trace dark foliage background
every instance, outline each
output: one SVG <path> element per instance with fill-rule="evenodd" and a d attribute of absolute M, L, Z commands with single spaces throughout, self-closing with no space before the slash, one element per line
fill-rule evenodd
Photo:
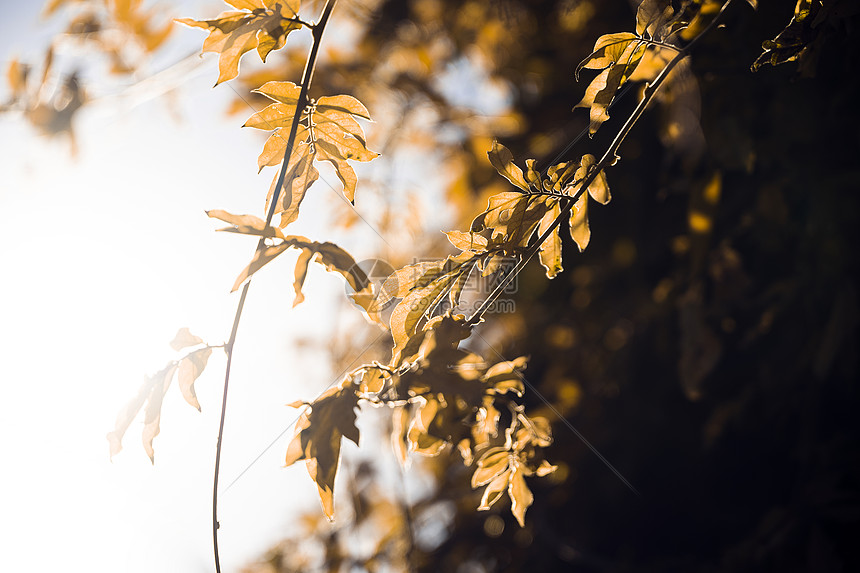
<path fill-rule="evenodd" d="M 757 12 L 741 1 L 729 9 L 722 29 L 714 30 L 696 47 L 689 76 L 679 79 L 661 105 L 646 115 L 621 148 L 622 161 L 608 173 L 614 201 L 591 213 L 593 242 L 581 256 L 569 239 L 565 244 L 565 272 L 549 282 L 536 262 L 520 277 L 516 315 L 496 315 L 482 329 L 492 359 L 531 355 L 526 377 L 641 493 L 635 496 L 531 391 L 528 406 L 552 421 L 556 440 L 546 456 L 561 466 L 553 478 L 534 480 L 535 501 L 521 530 L 502 502 L 490 512 L 474 512 L 479 496 L 468 487 L 470 472 L 452 456 L 438 462 L 439 491 L 414 511 L 448 499 L 458 507 L 444 542 L 433 550 L 413 549 L 408 559 L 421 571 L 860 571 L 860 418 L 857 414 L 857 258 L 860 172 L 858 9 L 846 2 L 824 2 L 822 22 L 806 31 L 810 48 L 801 61 L 750 72 L 764 40 L 774 37 L 791 19 L 793 2 L 762 2 Z M 569 110 L 582 96 L 586 82 L 575 83 L 572 72 L 600 34 L 632 29 L 634 9 L 626 1 L 391 1 L 349 8 L 364 27 L 357 53 L 330 59 L 317 73 L 320 93 L 353 92 L 372 108 L 384 96 L 399 102 L 405 116 L 421 105 L 434 109 L 435 124 L 425 145 L 460 171 L 447 190 L 464 228 L 500 180 L 486 160 L 489 137 L 498 136 L 519 158 L 536 157 L 546 164 L 586 127 L 587 112 Z M 437 72 L 474 49 L 484 55 L 490 77 L 508 86 L 512 99 L 507 122 L 481 120 L 438 90 Z M 581 140 L 564 158 L 601 152 L 637 101 L 639 86 L 622 96 L 597 138 Z M 428 54 L 426 64 L 392 65 L 396 50 Z M 287 570 L 287 543 L 268 555 L 268 570 Z M 349 561 L 332 549 L 326 559 L 326 570 L 336 570 Z M 354 565 L 375 571 L 387 557 L 381 553 Z M 298 67 L 299 58 L 288 56 L 276 74 Z"/>

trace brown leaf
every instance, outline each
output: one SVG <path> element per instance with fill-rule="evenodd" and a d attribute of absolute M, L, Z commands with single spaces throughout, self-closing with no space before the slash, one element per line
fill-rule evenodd
<path fill-rule="evenodd" d="M 346 437 L 358 445 L 359 439 L 359 430 L 355 425 L 356 415 L 355 410 L 358 398 L 348 381 L 344 381 L 340 386 L 330 389 L 317 398 L 301 415 L 296 425 L 294 436 L 287 449 L 285 465 L 289 466 L 299 460 L 306 460 L 307 469 L 312 479 L 316 482 L 325 514 L 331 521 L 334 517 L 334 506 L 333 489 L 340 456 L 341 438 Z"/>

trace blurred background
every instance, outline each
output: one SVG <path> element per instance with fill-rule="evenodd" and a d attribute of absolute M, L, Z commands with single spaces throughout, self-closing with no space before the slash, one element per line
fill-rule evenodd
<path fill-rule="evenodd" d="M 292 309 L 292 265 L 282 260 L 261 271 L 254 282 L 237 344 L 222 463 L 221 554 L 225 570 L 251 573 L 299 571 L 848 571 L 860 568 L 860 426 L 857 386 L 858 96 L 860 10 L 847 0 L 811 4 L 814 16 L 798 30 L 798 60 L 750 72 L 763 44 L 787 27 L 793 4 L 733 2 L 719 28 L 706 35 L 620 149 L 621 161 L 607 173 L 614 201 L 591 211 L 592 243 L 583 254 L 565 237 L 564 272 L 550 282 L 537 262 L 525 269 L 512 296 L 516 311 L 490 315 L 471 347 L 495 361 L 530 355 L 525 377 L 562 417 L 533 392 L 525 396 L 530 411 L 552 421 L 555 441 L 546 454 L 559 470 L 530 484 L 536 499 L 520 529 L 506 499 L 479 513 L 480 492 L 469 488 L 470 471 L 451 450 L 401 470 L 386 441 L 391 422 L 381 411 L 361 408 L 362 448 L 347 444 L 339 475 L 336 522 L 328 524 L 303 467 L 280 468 L 296 412 L 283 404 L 316 396 L 352 365 L 390 358 L 390 337 L 361 318 L 340 277 L 312 268 L 303 304 Z M 205 208 L 261 215 L 272 172 L 255 173 L 265 134 L 238 127 L 266 101 L 249 91 L 270 80 L 299 80 L 310 40 L 299 32 L 264 65 L 248 54 L 237 79 L 215 88 L 216 55 L 198 56 L 204 33 L 170 23 L 173 17 L 211 18 L 228 6 L 212 1 L 148 3 L 93 0 L 10 5 L 0 26 L 0 52 L 8 75 L 0 93 L 0 213 L 2 388 L 2 568 L 12 570 L 211 571 L 211 478 L 224 358 L 217 350 L 196 386 L 203 413 L 189 407 L 174 388 L 167 393 L 152 466 L 132 425 L 112 463 L 104 436 L 143 378 L 176 357 L 167 344 L 181 326 L 217 345 L 227 338 L 236 302 L 227 290 L 254 250 L 252 239 L 215 233 Z M 603 151 L 640 96 L 639 83 L 619 96 L 608 121 L 593 139 L 584 136 L 588 112 L 572 110 L 592 76 L 576 83 L 572 72 L 600 35 L 634 28 L 635 1 L 339 1 L 326 34 L 311 96 L 351 93 L 369 108 L 368 147 L 382 156 L 360 166 L 355 208 L 343 200 L 334 172 L 323 168 L 290 232 L 344 245 L 357 260 L 377 258 L 397 267 L 451 253 L 442 231 L 466 228 L 490 195 L 509 189 L 485 158 L 494 138 L 542 166 Z M 579 431 L 640 493 L 635 495 L 570 428 Z M 322 2 L 308 2 L 301 14 L 313 21 Z"/>

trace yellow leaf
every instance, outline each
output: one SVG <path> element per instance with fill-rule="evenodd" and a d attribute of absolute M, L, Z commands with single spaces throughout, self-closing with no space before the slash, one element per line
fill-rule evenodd
<path fill-rule="evenodd" d="M 636 69 L 646 50 L 646 45 L 642 42 L 632 40 L 626 43 L 609 44 L 596 61 L 602 65 L 605 61 L 612 61 L 589 85 L 582 100 L 573 108 L 583 107 L 590 108 L 590 122 L 589 132 L 592 136 L 604 122 L 609 119 L 608 109 L 614 99 L 616 92 L 627 80 Z M 590 67 L 589 62 L 580 63 L 580 67 Z M 615 48 L 624 47 L 620 54 Z"/>
<path fill-rule="evenodd" d="M 578 65 L 575 72 L 577 80 L 580 70 L 584 68 L 596 70 L 602 70 L 618 62 L 629 45 L 638 39 L 635 34 L 626 32 L 622 33 L 608 34 L 600 37 L 595 44 L 593 52 Z"/>
<path fill-rule="evenodd" d="M 580 251 L 584 251 L 590 241 L 591 233 L 587 216 L 588 194 L 583 194 L 575 203 L 569 217 L 569 227 L 571 237 L 577 245 Z"/>
<path fill-rule="evenodd" d="M 314 252 L 308 249 L 303 249 L 297 259 L 294 273 L 295 277 L 293 285 L 295 294 L 293 304 L 293 308 L 305 300 L 302 290 L 303 285 L 306 278 L 309 263 L 314 255 Z"/>
<path fill-rule="evenodd" d="M 213 350 L 209 347 L 205 347 L 191 353 L 179 362 L 178 371 L 178 381 L 181 393 L 187 402 L 200 412 L 201 408 L 194 388 L 194 384 L 205 368 Z"/>
<path fill-rule="evenodd" d="M 485 251 L 489 241 L 484 236 L 471 232 L 468 233 L 454 230 L 446 233 L 447 238 L 452 245 L 463 251 L 470 250 L 481 252 Z"/>
<path fill-rule="evenodd" d="M 301 144 L 301 148 L 293 154 L 288 170 L 284 178 L 284 186 L 279 195 L 274 214 L 281 214 L 279 227 L 284 228 L 298 218 L 299 209 L 308 189 L 319 178 L 319 173 L 312 163 L 312 158 L 307 152 L 309 147 L 305 144 Z M 266 202 L 267 212 L 272 199 L 279 174 L 276 173 L 269 190 Z"/>
<path fill-rule="evenodd" d="M 284 236 L 279 229 L 271 226 L 267 226 L 263 220 L 253 215 L 235 215 L 223 210 L 211 210 L 206 212 L 209 217 L 218 219 L 229 223 L 234 226 L 218 229 L 218 231 L 252 235 L 266 237 L 276 237 L 283 240 Z"/>
<path fill-rule="evenodd" d="M 288 81 L 271 81 L 264 84 L 260 87 L 252 91 L 259 93 L 273 100 L 294 108 L 297 106 L 299 97 L 301 90 L 300 86 Z M 286 114 L 290 116 L 293 114 Z"/>
<path fill-rule="evenodd" d="M 338 95 L 336 96 L 325 96 L 318 99 L 317 104 L 317 109 L 324 113 L 329 110 L 343 111 L 371 121 L 370 114 L 364 105 L 354 97 L 346 95 Z"/>
<path fill-rule="evenodd" d="M 283 243 L 278 245 L 267 247 L 261 250 L 257 250 L 248 266 L 239 274 L 232 288 L 231 292 L 235 292 L 243 283 L 261 268 L 288 249 L 291 245 L 288 243 Z"/>
<path fill-rule="evenodd" d="M 478 462 L 478 466 L 471 479 L 471 487 L 476 488 L 488 483 L 506 470 L 509 464 L 509 452 L 503 448 L 496 447 L 489 450 L 482 455 Z"/>
<path fill-rule="evenodd" d="M 219 77 L 215 85 L 234 78 L 238 75 L 239 59 L 247 52 L 255 48 L 264 63 L 270 51 L 284 47 L 289 32 L 302 28 L 295 18 L 299 7 L 299 0 L 273 0 L 268 8 L 260 2 L 241 1 L 229 2 L 236 7 L 240 7 L 240 11 L 223 12 L 217 19 L 198 21 L 191 19 L 176 19 L 179 23 L 208 30 L 210 34 L 204 42 L 202 51 L 219 53 Z"/>
<path fill-rule="evenodd" d="M 511 511 L 519 523 L 521 527 L 525 527 L 525 514 L 527 509 L 533 502 L 533 496 L 525 481 L 524 468 L 519 462 L 514 463 L 508 487 L 508 493 L 512 503 Z"/>
<path fill-rule="evenodd" d="M 362 373 L 359 390 L 362 393 L 377 393 L 383 390 L 386 380 L 391 376 L 384 370 L 377 367 L 373 367 L 371 368 L 366 368 Z"/>
<path fill-rule="evenodd" d="M 508 468 L 490 481 L 485 490 L 480 503 L 478 510 L 488 510 L 501 496 L 509 486 L 509 480 L 511 469 Z"/>
<path fill-rule="evenodd" d="M 523 176 L 522 170 L 513 163 L 513 157 L 510 151 L 504 146 L 494 140 L 492 148 L 488 153 L 490 161 L 494 168 L 514 185 L 527 192 L 530 187 Z"/>
<path fill-rule="evenodd" d="M 562 245 L 558 225 L 540 247 L 539 257 L 541 265 L 545 268 L 547 277 L 551 279 L 555 277 L 559 272 L 563 270 L 562 263 Z M 541 220 L 538 229 L 538 235 L 542 236 L 546 231 L 561 214 L 561 208 L 558 200 L 551 199 L 546 202 L 550 207 Z"/>

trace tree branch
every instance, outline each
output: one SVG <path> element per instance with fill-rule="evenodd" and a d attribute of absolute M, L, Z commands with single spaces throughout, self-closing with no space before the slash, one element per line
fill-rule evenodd
<path fill-rule="evenodd" d="M 275 212 L 278 199 L 283 187 L 301 116 L 308 103 L 308 91 L 313 75 L 322 35 L 337 0 L 327 0 L 318 23 L 312 26 L 313 42 L 302 77 L 300 94 L 297 103 L 280 171 L 266 218 L 266 226 L 270 225 Z M 217 514 L 218 502 L 218 488 L 223 435 L 224 429 L 229 381 L 233 357 L 233 352 L 239 326 L 251 280 L 249 279 L 244 284 L 237 307 L 229 339 L 225 347 L 227 357 L 218 435 L 216 446 L 213 486 L 212 518 L 213 546 L 216 573 L 221 573 L 218 543 L 218 531 L 220 527 Z M 256 248 L 256 252 L 262 251 L 265 246 L 265 237 L 261 237 Z"/>

